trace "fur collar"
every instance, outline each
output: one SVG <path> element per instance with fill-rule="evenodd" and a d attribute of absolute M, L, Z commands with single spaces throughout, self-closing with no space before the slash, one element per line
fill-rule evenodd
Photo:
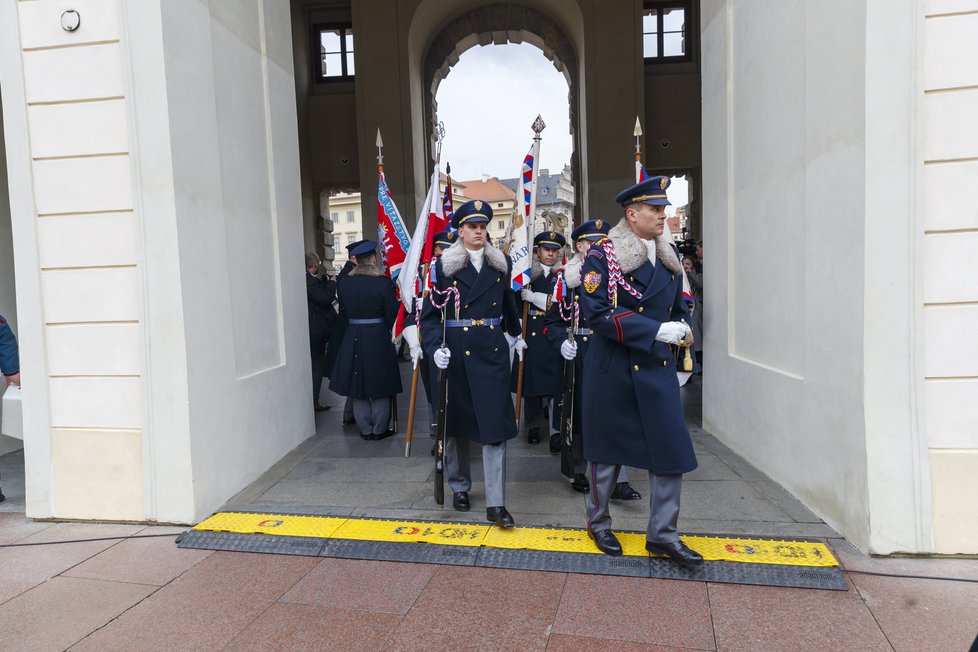
<path fill-rule="evenodd" d="M 622 218 L 617 225 L 610 230 L 609 237 L 614 244 L 616 253 L 622 272 L 627 274 L 639 268 L 648 258 L 648 251 L 642 241 L 631 229 L 626 218 Z M 677 274 L 682 274 L 682 267 L 670 241 L 665 235 L 660 235 L 656 240 L 656 256 L 668 269 Z"/>
<path fill-rule="evenodd" d="M 377 265 L 365 264 L 358 264 L 349 272 L 349 276 L 381 276 L 382 273 Z"/>
<path fill-rule="evenodd" d="M 455 275 L 470 263 L 469 255 L 461 240 L 457 241 L 444 251 L 441 257 L 442 270 L 445 275 L 451 277 Z M 492 268 L 504 274 L 508 272 L 508 265 L 506 256 L 499 249 L 488 243 L 484 247 L 484 264 L 488 264 Z"/>
<path fill-rule="evenodd" d="M 563 269 L 564 279 L 569 289 L 573 289 L 581 286 L 581 270 L 583 263 L 583 259 L 580 253 L 575 253 L 575 255 L 568 261 Z"/>

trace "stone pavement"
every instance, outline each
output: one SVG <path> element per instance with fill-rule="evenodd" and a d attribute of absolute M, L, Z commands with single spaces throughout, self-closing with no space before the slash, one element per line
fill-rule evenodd
<path fill-rule="evenodd" d="M 827 540 L 850 573 L 848 592 L 713 584 L 696 582 L 206 551 L 179 550 L 172 541 L 181 528 L 33 522 L 16 513 L 0 513 L 0 547 L 0 563 L 0 650 L 347 650 L 681 650 L 850 650 L 965 651 L 978 631 L 978 560 L 867 558 L 840 539 Z M 135 538 L 44 545 L 52 542 L 129 536 Z M 916 576 L 920 578 L 858 574 L 854 571 Z"/>
<path fill-rule="evenodd" d="M 699 392 L 695 383 L 683 393 L 701 467 L 683 484 L 683 532 L 819 537 L 827 542 L 848 572 L 849 591 L 810 590 L 543 572 L 187 550 L 178 549 L 173 540 L 184 527 L 32 522 L 23 516 L 23 457 L 19 452 L 0 457 L 3 488 L 11 499 L 0 508 L 0 650 L 262 649 L 267 650 L 426 650 L 441 647 L 464 650 L 851 650 L 966 651 L 978 632 L 978 560 L 950 559 L 868 558 L 852 547 L 790 495 L 699 427 Z M 352 426 L 341 426 L 341 398 L 323 396 L 335 409 L 317 416 L 318 433 L 228 503 L 227 507 L 306 513 L 479 521 L 484 516 L 481 482 L 473 490 L 473 510 L 466 514 L 436 508 L 431 498 L 429 440 L 422 426 L 410 459 L 403 458 L 403 436 L 379 442 L 363 442 Z M 522 439 L 509 445 L 509 505 L 519 523 L 582 526 L 582 500 L 559 476 L 558 459 L 547 452 L 546 443 L 531 447 Z M 646 501 L 613 505 L 617 528 L 644 529 Z M 631 481 L 642 492 L 648 487 L 643 473 L 635 472 Z M 425 423 L 428 411 L 420 409 L 417 423 Z M 407 406 L 402 398 L 400 419 L 406 419 Z M 482 472 L 476 452 L 473 469 Z"/>
<path fill-rule="evenodd" d="M 472 446 L 472 511 L 463 514 L 450 509 L 450 489 L 447 509 L 434 504 L 432 485 L 433 461 L 427 424 L 429 412 L 420 383 L 412 457 L 404 458 L 404 426 L 408 411 L 407 391 L 399 397 L 400 435 L 381 441 L 363 441 L 355 425 L 342 426 L 343 398 L 324 390 L 321 401 L 334 407 L 317 415 L 317 433 L 226 504 L 223 509 L 391 518 L 482 522 L 486 519 L 480 450 Z M 682 390 L 689 425 L 700 467 L 684 478 L 680 527 L 684 533 L 736 534 L 775 536 L 837 537 L 835 532 L 784 489 L 761 473 L 701 428 L 701 382 L 696 378 Z M 541 444 L 530 447 L 523 432 L 519 438 L 508 443 L 508 473 L 506 505 L 519 524 L 584 527 L 584 503 L 582 494 L 574 492 L 559 471 L 559 456 L 550 454 L 545 436 Z M 649 503 L 644 500 L 613 503 L 614 525 L 620 529 L 645 530 Z M 649 479 L 645 471 L 631 470 L 630 483 L 646 497 Z M 409 365 L 401 364 L 404 388 L 410 388 Z"/>

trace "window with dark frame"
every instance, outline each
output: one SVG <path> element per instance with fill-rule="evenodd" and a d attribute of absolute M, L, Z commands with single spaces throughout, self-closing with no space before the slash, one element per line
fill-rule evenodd
<path fill-rule="evenodd" d="M 352 25 L 347 24 L 341 25 L 318 25 L 314 27 L 314 36 L 319 35 L 313 41 L 318 44 L 318 52 L 316 68 L 316 81 L 321 82 L 349 80 L 354 79 L 355 70 L 354 57 L 354 41 Z"/>
<path fill-rule="evenodd" d="M 690 2 L 674 1 L 672 2 L 647 2 L 644 7 L 642 17 L 643 47 L 644 58 L 647 63 L 688 61 L 692 59 L 690 43 L 687 38 L 686 25 L 691 16 L 691 6 Z"/>

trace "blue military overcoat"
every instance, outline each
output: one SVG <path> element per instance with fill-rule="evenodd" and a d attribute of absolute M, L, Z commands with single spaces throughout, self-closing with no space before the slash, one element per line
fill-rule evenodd
<path fill-rule="evenodd" d="M 572 326 L 571 320 L 563 317 L 572 318 L 573 303 L 581 292 L 580 284 L 582 259 L 579 254 L 573 257 L 553 280 L 558 283 L 561 277 L 566 284 L 568 295 L 565 299 L 563 312 L 558 302 L 552 302 L 546 313 L 544 331 L 544 335 L 551 348 L 559 357 L 560 361 L 558 382 L 560 386 L 557 391 L 552 424 L 559 429 L 560 425 L 560 416 L 562 408 L 564 359 L 559 353 L 563 342 L 567 341 L 568 328 Z M 590 329 L 587 319 L 581 310 L 574 339 L 578 346 L 575 364 L 573 435 L 580 435 L 582 426 L 583 387 L 586 381 L 583 363 L 594 335 L 587 333 Z"/>
<path fill-rule="evenodd" d="M 657 243 L 657 261 L 652 264 L 643 241 L 633 234 L 626 221 L 622 220 L 610 233 L 624 278 L 637 294 L 637 298 L 622 288 L 617 289 L 617 307 L 613 306 L 608 292 L 609 265 L 600 241 L 588 251 L 582 270 L 581 308 L 595 334 L 584 360 L 583 421 L 585 457 L 592 462 L 620 464 L 647 469 L 658 475 L 682 474 L 696 469 L 697 463 L 684 417 L 674 359 L 670 346 L 654 339 L 662 322 L 689 320 L 682 294 L 682 276 L 675 248 L 661 237 Z"/>
<path fill-rule="evenodd" d="M 528 307 L 526 335 L 527 349 L 524 355 L 524 374 L 522 392 L 523 397 L 553 397 L 560 391 L 563 366 L 563 358 L 549 344 L 543 333 L 546 315 L 546 310 L 540 310 L 530 302 Z M 535 292 L 541 292 L 549 295 L 552 290 L 555 273 L 545 275 L 539 263 L 535 263 L 531 275 L 530 289 Z M 516 392 L 518 370 L 518 361 L 514 356 L 511 383 L 511 391 Z M 517 296 L 517 307 L 522 312 L 522 299 Z"/>
<path fill-rule="evenodd" d="M 339 285 L 339 300 L 349 320 L 338 349 L 329 389 L 340 395 L 356 398 L 380 398 L 400 393 L 402 388 L 397 358 L 391 335 L 399 307 L 393 282 L 381 273 L 377 267 L 362 265 L 354 269 Z M 358 320 L 380 320 L 379 323 L 357 324 Z"/>
<path fill-rule="evenodd" d="M 462 243 L 457 240 L 435 263 L 435 288 L 441 293 L 452 287 L 457 288 L 460 298 L 459 311 L 456 315 L 454 299 L 449 299 L 446 311 L 449 319 L 471 319 L 502 318 L 499 326 L 476 325 L 445 329 L 445 341 L 451 353 L 448 376 L 447 435 L 455 437 L 462 437 L 481 444 L 494 444 L 514 438 L 517 433 L 514 406 L 510 392 L 510 354 L 504 331 L 514 336 L 521 334 L 515 294 L 510 289 L 511 262 L 507 256 L 491 245 L 486 244 L 481 272 L 476 272 Z M 432 304 L 432 298 L 441 301 L 437 291 L 425 298 L 422 310 L 420 330 L 425 355 L 431 359 L 442 342 L 442 312 Z M 433 390 L 437 387 L 436 374 L 432 379 Z"/>

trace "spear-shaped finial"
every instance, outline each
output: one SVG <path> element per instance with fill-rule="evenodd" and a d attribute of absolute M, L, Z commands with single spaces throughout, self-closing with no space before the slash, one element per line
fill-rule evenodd
<path fill-rule="evenodd" d="M 446 162 L 446 175 L 449 176 L 450 176 L 451 172 L 450 162 Z"/>
<path fill-rule="evenodd" d="M 639 155 L 641 150 L 640 139 L 643 133 L 640 121 L 638 116 L 636 116 L 635 127 L 633 133 L 634 138 L 635 136 L 635 141 L 636 155 Z"/>
<path fill-rule="evenodd" d="M 382 154 L 383 143 L 380 130 L 378 127 L 376 141 L 376 146 L 378 150 L 377 160 L 379 166 L 383 166 L 383 152 Z"/>
<path fill-rule="evenodd" d="M 544 130 L 546 126 L 543 120 L 541 115 L 538 115 L 531 126 L 537 137 L 539 137 L 539 134 Z"/>

